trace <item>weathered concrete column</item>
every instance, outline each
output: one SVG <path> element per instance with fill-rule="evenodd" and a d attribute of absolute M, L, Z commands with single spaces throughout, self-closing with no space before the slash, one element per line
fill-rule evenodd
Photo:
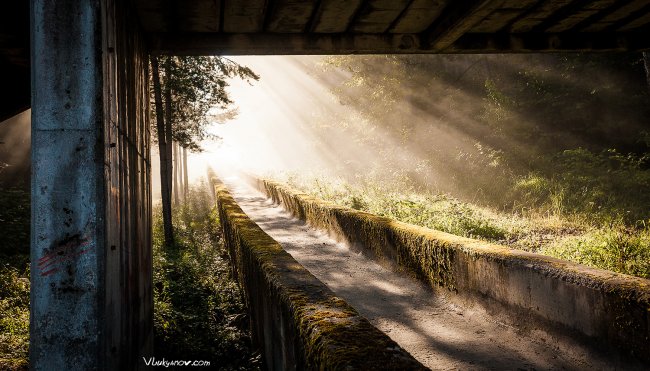
<path fill-rule="evenodd" d="M 121 0 L 31 0 L 32 53 L 32 206 L 31 245 L 31 322 L 30 365 L 36 370 L 134 369 L 142 366 L 136 361 L 151 352 L 152 307 L 151 274 L 148 102 L 146 54 L 129 2 Z"/>
<path fill-rule="evenodd" d="M 100 300 L 103 295 L 102 257 L 104 252 L 104 205 L 102 84 L 100 2 L 92 0 L 66 0 L 62 1 L 34 0 L 32 4 L 32 160 L 31 291 L 31 324 L 30 363 L 35 370 L 97 369 L 101 334 L 100 323 Z"/>

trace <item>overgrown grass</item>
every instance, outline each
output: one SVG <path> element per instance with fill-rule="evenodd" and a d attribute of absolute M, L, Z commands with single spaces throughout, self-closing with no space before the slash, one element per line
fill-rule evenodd
<path fill-rule="evenodd" d="M 218 216 L 207 185 L 202 183 L 190 189 L 188 201 L 174 212 L 176 247 L 164 247 L 161 211 L 158 207 L 154 212 L 154 318 L 155 352 L 158 358 L 206 360 L 211 362 L 211 369 L 244 370 L 259 369 L 259 357 L 251 347 L 248 319 L 241 291 L 231 277 L 229 265 L 220 234 Z"/>
<path fill-rule="evenodd" d="M 0 269 L 0 370 L 26 370 L 28 366 L 29 331 L 29 269 L 20 270 L 5 263 Z"/>
<path fill-rule="evenodd" d="M 29 293 L 29 240 L 30 218 L 30 203 L 29 192 L 21 188 L 5 188 L 0 191 L 0 233 L 2 240 L 2 249 L 0 249 L 0 370 L 28 370 L 29 326 L 29 306 L 30 302 Z"/>
<path fill-rule="evenodd" d="M 640 229 L 628 228 L 618 224 L 610 227 L 591 230 L 583 234 L 575 236 L 569 236 L 559 240 L 550 242 L 541 252 L 544 254 L 600 268 L 628 274 L 644 278 L 650 278 L 650 229 L 646 227 Z"/>
<path fill-rule="evenodd" d="M 545 172 L 531 172 L 516 179 L 505 199 L 512 200 L 514 209 L 524 209 L 567 217 L 576 214 L 584 219 L 589 219 L 589 223 L 604 227 L 614 224 L 622 224 L 634 226 L 650 219 L 650 156 L 650 152 L 641 155 L 631 154 L 622 154 L 613 148 L 597 153 L 581 148 L 566 150 L 547 160 Z"/>
<path fill-rule="evenodd" d="M 456 199 L 448 195 L 417 192 L 412 188 L 391 186 L 374 179 L 367 179 L 354 186 L 343 181 L 331 181 L 324 178 L 301 178 L 294 175 L 282 178 L 292 186 L 305 192 L 338 204 L 405 222 L 443 231 L 454 234 L 503 244 L 510 247 L 544 254 L 604 269 L 646 278 L 650 278 L 650 226 L 640 222 L 631 226 L 615 213 L 608 219 L 601 216 L 597 221 L 590 219 L 587 213 L 581 214 L 574 212 L 570 214 L 550 213 L 540 207 L 524 214 L 500 212 Z"/>

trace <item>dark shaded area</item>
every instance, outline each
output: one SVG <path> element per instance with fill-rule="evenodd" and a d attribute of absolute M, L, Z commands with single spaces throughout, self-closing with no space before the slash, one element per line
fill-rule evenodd
<path fill-rule="evenodd" d="M 29 40 L 30 34 L 29 27 L 30 23 L 29 14 L 29 1 L 25 0 L 11 2 L 3 2 L 0 13 L 0 80 L 4 84 L 0 96 L 0 122 L 29 108 L 31 104 L 30 73 L 30 48 Z"/>
<path fill-rule="evenodd" d="M 643 0 L 571 1 L 536 0 L 520 1 L 405 1 L 341 0 L 319 1 L 272 1 L 252 0 L 245 2 L 225 1 L 220 4 L 210 0 L 196 0 L 182 6 L 177 1 L 159 0 L 136 0 L 136 4 L 143 28 L 149 39 L 154 53 L 196 55 L 219 54 L 251 54 L 264 55 L 285 54 L 468 53 L 590 51 L 627 51 L 648 49 L 650 40 L 645 36 L 648 30 L 650 6 Z"/>

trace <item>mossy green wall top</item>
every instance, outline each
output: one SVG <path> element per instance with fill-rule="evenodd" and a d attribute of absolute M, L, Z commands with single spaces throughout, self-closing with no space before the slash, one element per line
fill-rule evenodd
<path fill-rule="evenodd" d="M 372 325 L 297 262 L 276 242 L 247 217 L 223 185 L 215 180 L 217 201 L 226 241 L 240 284 L 244 287 L 253 323 L 254 337 L 263 350 L 265 363 L 268 369 L 333 369 L 386 370 L 390 369 L 411 370 L 426 369 L 422 365 L 387 336 Z"/>

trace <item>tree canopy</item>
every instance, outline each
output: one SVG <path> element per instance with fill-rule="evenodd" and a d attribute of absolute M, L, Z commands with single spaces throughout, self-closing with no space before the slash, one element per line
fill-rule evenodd
<path fill-rule="evenodd" d="M 233 103 L 227 90 L 229 78 L 238 78 L 248 81 L 260 79 L 251 69 L 225 57 L 215 56 L 167 56 L 159 57 L 161 66 L 169 66 L 161 70 L 161 90 L 171 92 L 171 115 L 172 139 L 182 147 L 195 151 L 201 151 L 201 141 L 212 138 L 207 129 L 209 123 L 213 120 L 225 121 L 236 117 L 237 110 L 231 107 Z M 157 127 L 154 126 L 154 137 L 157 137 Z M 219 113 L 213 114 L 214 109 Z"/>
<path fill-rule="evenodd" d="M 211 136 L 207 129 L 211 118 L 229 119 L 234 117 L 236 110 L 228 109 L 232 102 L 226 89 L 228 78 L 240 78 L 248 81 L 260 79 L 250 68 L 243 66 L 228 58 L 217 56 L 163 56 L 157 57 L 151 56 L 152 82 L 151 100 L 155 108 L 154 112 L 155 124 L 151 129 L 158 144 L 160 161 L 161 191 L 165 245 L 169 247 L 175 245 L 172 223 L 172 202 L 174 163 L 173 152 L 178 154 L 182 151 L 172 151 L 176 144 L 183 148 L 183 156 L 186 164 L 186 150 L 201 151 L 201 142 Z M 221 114 L 215 115 L 210 114 L 213 109 L 221 110 Z M 181 162 L 176 160 L 177 166 Z"/>

